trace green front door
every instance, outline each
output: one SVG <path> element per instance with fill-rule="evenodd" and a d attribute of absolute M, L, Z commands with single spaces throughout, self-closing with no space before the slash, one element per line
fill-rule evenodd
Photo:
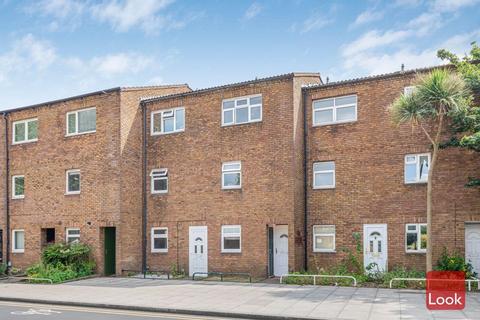
<path fill-rule="evenodd" d="M 104 230 L 104 259 L 105 263 L 104 272 L 106 276 L 111 275 L 116 273 L 116 229 L 115 227 L 105 227 Z"/>

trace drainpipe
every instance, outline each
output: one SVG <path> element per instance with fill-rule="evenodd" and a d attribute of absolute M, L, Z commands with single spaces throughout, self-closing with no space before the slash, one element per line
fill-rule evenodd
<path fill-rule="evenodd" d="M 308 213 L 307 196 L 308 188 L 307 184 L 308 180 L 308 169 L 307 162 L 308 164 L 307 141 L 308 126 L 306 101 L 307 99 L 307 93 L 305 89 L 302 89 L 302 93 L 303 99 L 302 98 L 303 110 L 304 132 L 303 136 L 304 158 L 303 164 L 304 174 L 304 231 L 305 240 L 304 253 L 304 268 L 306 272 L 308 268 Z"/>
<path fill-rule="evenodd" d="M 5 260 L 7 264 L 7 271 L 11 268 L 10 255 L 10 219 L 9 196 L 9 178 L 10 174 L 9 165 L 10 160 L 9 155 L 9 138 L 8 113 L 4 111 L 3 116 L 5 123 L 5 163 L 6 167 L 5 172 L 5 185 L 6 189 L 5 194 L 5 198 L 6 222 L 6 229 L 5 231 L 6 237 L 5 241 L 6 245 L 6 249 Z"/>
<path fill-rule="evenodd" d="M 146 150 L 147 144 L 147 118 L 146 114 L 147 112 L 145 103 L 141 101 L 142 119 L 143 123 L 142 128 L 142 156 L 143 160 L 142 167 L 142 271 L 145 279 L 147 270 L 147 189 L 146 191 L 147 183 L 146 179 L 147 161 L 147 154 Z"/>

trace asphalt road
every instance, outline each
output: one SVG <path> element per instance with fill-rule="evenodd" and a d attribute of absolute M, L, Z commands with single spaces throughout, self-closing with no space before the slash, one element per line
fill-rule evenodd
<path fill-rule="evenodd" d="M 170 314 L 119 310 L 75 307 L 33 304 L 10 302 L 4 302 L 0 301 L 0 320 L 26 320 L 30 319 L 35 320 L 110 320 L 150 320 L 154 319 L 165 320 L 205 320 L 209 319 L 214 320 L 227 319 L 224 318 Z"/>

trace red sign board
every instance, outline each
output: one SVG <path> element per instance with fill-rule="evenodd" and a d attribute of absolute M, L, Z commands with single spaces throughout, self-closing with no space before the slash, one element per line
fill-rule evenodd
<path fill-rule="evenodd" d="M 426 305 L 429 310 L 461 310 L 465 308 L 465 301 L 466 297 L 465 288 L 465 273 L 460 271 L 432 271 L 427 273 L 426 294 Z"/>

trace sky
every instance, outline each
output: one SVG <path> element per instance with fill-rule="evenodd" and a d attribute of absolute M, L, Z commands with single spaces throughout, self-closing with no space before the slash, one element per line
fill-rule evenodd
<path fill-rule="evenodd" d="M 107 0 L 100 1 L 86 0 L 0 0 L 0 110 L 23 106 L 114 87 L 188 83 L 193 90 L 202 88 L 291 72 L 319 72 L 324 80 L 333 81 L 397 71 L 403 63 L 407 69 L 437 65 L 443 62 L 436 58 L 436 51 L 443 47 L 461 55 L 467 52 L 472 41 L 480 41 L 480 0 L 393 0 L 389 1 L 321 0 Z"/>

